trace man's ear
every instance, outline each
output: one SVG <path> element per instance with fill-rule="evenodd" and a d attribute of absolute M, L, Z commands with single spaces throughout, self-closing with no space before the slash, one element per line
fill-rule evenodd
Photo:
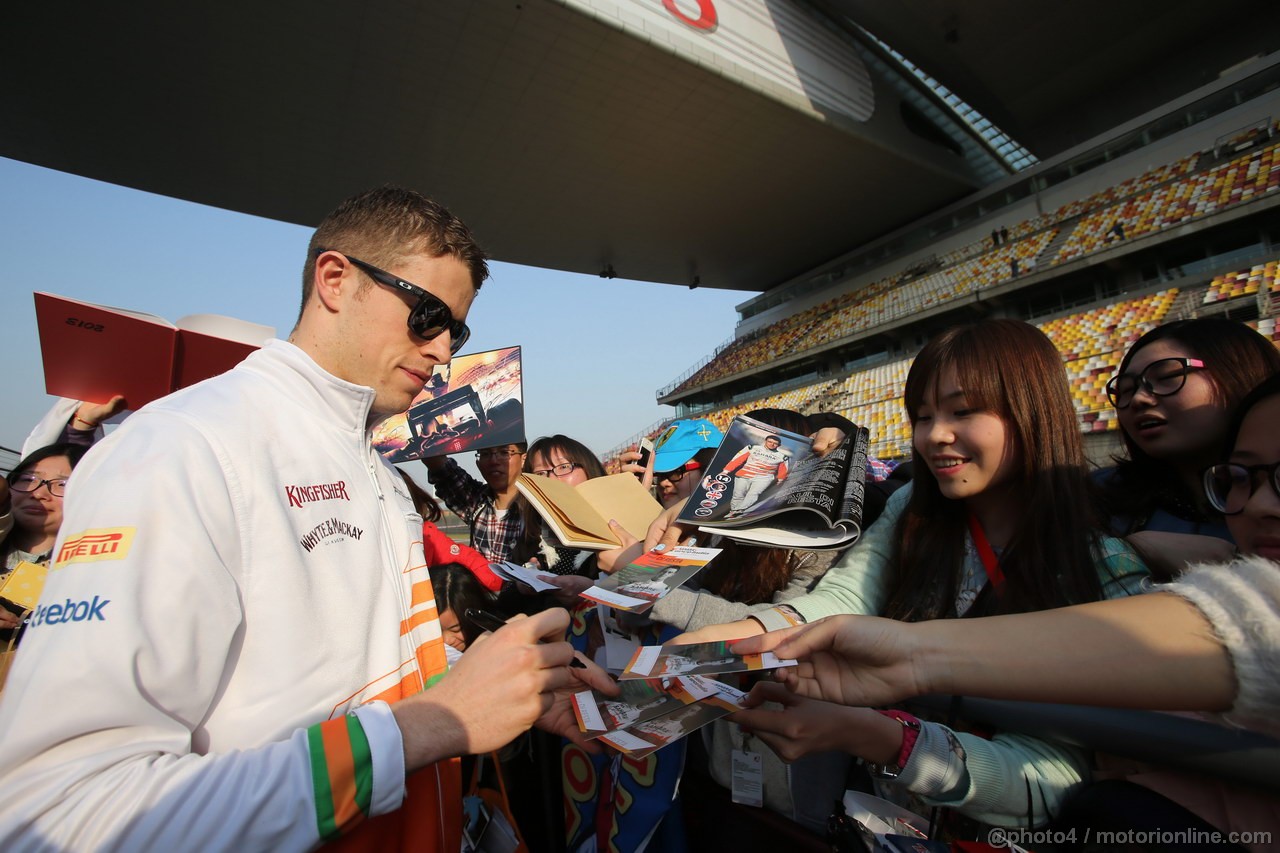
<path fill-rule="evenodd" d="M 355 274 L 355 268 L 343 256 L 336 252 L 325 252 L 318 257 L 315 264 L 313 287 L 314 294 L 328 313 L 337 313 L 345 300 L 349 299 L 358 285 Z"/>

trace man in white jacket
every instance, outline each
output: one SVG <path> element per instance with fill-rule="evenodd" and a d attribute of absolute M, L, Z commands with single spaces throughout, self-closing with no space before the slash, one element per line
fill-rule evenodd
<path fill-rule="evenodd" d="M 29 624 L 0 706 L 0 849 L 303 850 L 331 840 L 358 849 L 459 850 L 460 788 L 456 755 L 497 749 L 535 723 L 559 731 L 575 730 L 567 699 L 584 677 L 603 688 L 598 669 L 568 670 L 573 651 L 562 641 L 568 615 L 559 609 L 518 621 L 475 644 L 447 676 L 440 627 L 421 548 L 421 523 L 397 474 L 370 447 L 370 432 L 382 417 L 405 410 L 437 364 L 446 363 L 470 333 L 463 321 L 487 271 L 486 258 L 463 223 L 418 193 L 387 187 L 350 198 L 320 224 L 308 249 L 300 319 L 288 342 L 273 341 L 230 372 L 145 406 L 87 456 L 68 485 L 67 510 L 44 595 Z"/>

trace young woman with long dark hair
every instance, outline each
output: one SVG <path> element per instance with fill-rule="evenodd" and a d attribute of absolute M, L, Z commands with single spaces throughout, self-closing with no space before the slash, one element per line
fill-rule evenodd
<path fill-rule="evenodd" d="M 1106 536 L 1092 496 L 1082 442 L 1060 354 L 1039 330 L 1019 321 L 996 319 L 951 329 L 934 337 L 916 357 L 905 385 L 904 404 L 913 429 L 913 477 L 911 486 L 894 493 L 879 520 L 809 594 L 747 620 L 688 635 L 690 641 L 739 637 L 839 613 L 887 615 L 910 621 L 1032 611 L 1140 592 L 1148 571 L 1124 542 Z M 1047 822 L 1065 796 L 1088 775 L 1088 759 L 1079 749 L 1020 735 L 1000 734 L 986 740 L 901 713 L 807 705 L 790 709 L 789 758 L 832 748 L 858 755 L 931 804 L 949 806 L 979 821 L 1005 826 Z"/>

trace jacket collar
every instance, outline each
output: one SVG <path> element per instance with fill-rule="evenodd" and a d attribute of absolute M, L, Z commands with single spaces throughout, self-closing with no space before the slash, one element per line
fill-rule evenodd
<path fill-rule="evenodd" d="M 324 370 L 304 351 L 295 345 L 283 340 L 274 339 L 266 342 L 262 348 L 248 356 L 242 364 L 242 368 L 262 373 L 279 388 L 281 394 L 303 408 L 311 410 L 343 431 L 352 431 L 363 434 L 385 416 L 370 420 L 370 412 L 375 396 L 373 389 L 341 379 Z"/>

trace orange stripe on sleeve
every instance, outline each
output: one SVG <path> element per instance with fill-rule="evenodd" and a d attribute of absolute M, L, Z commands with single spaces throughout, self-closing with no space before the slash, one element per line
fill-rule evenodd
<path fill-rule="evenodd" d="M 363 815 L 356 801 L 355 765 L 345 720 L 340 719 L 321 726 L 321 730 L 333 802 L 335 824 L 340 827 L 348 826 L 348 821 L 363 819 Z"/>
<path fill-rule="evenodd" d="M 419 670 L 423 677 L 428 679 L 447 670 L 447 659 L 444 652 L 444 643 L 442 638 L 428 641 L 419 645 L 415 652 Z"/>
<path fill-rule="evenodd" d="M 411 608 L 429 602 L 434 601 L 434 592 L 430 580 L 421 582 L 414 583 L 411 588 Z"/>
<path fill-rule="evenodd" d="M 392 703 L 404 698 L 421 692 L 423 685 L 422 676 L 415 670 L 407 675 L 396 685 L 372 697 L 369 701 L 381 701 Z"/>
<path fill-rule="evenodd" d="M 400 632 L 402 636 L 408 633 L 415 628 L 428 622 L 438 620 L 438 615 L 436 607 L 432 606 L 411 614 L 408 619 L 402 620 Z"/>

